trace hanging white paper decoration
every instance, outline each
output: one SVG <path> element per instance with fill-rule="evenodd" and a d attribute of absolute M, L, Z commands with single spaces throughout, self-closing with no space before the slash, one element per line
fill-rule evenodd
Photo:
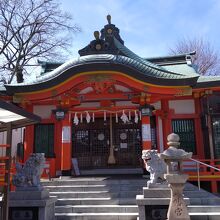
<path fill-rule="evenodd" d="M 129 122 L 129 120 L 126 114 L 125 113 L 124 109 L 123 111 L 123 115 L 122 113 L 121 119 L 124 123 Z"/>
<path fill-rule="evenodd" d="M 77 125 L 79 124 L 79 120 L 77 115 L 77 111 L 74 116 L 74 124 Z"/>
<path fill-rule="evenodd" d="M 104 121 L 106 121 L 106 111 L 104 111 Z"/>
<path fill-rule="evenodd" d="M 138 123 L 139 118 L 138 117 L 137 111 L 135 109 L 135 118 L 134 119 L 135 123 Z"/>
<path fill-rule="evenodd" d="M 131 118 L 131 111 L 129 111 L 129 116 L 128 117 L 130 122 Z"/>
<path fill-rule="evenodd" d="M 88 112 L 87 110 L 86 113 L 86 119 L 87 123 L 90 123 L 91 117 Z"/>
<path fill-rule="evenodd" d="M 115 119 L 117 124 L 118 122 L 118 113 L 116 111 L 116 118 Z"/>
<path fill-rule="evenodd" d="M 95 115 L 93 111 L 92 118 L 92 122 L 96 121 L 95 120 Z"/>
<path fill-rule="evenodd" d="M 83 121 L 83 116 L 81 112 L 80 119 L 81 124 Z"/>

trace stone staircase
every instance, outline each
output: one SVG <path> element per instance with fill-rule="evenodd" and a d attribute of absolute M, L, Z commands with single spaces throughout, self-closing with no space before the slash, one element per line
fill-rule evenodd
<path fill-rule="evenodd" d="M 57 196 L 58 198 L 55 211 L 57 220 L 71 220 L 69 219 L 83 220 L 87 219 L 92 220 L 128 220 L 136 220 L 138 215 L 138 211 L 136 203 L 136 195 L 142 193 L 142 189 L 148 179 L 143 179 L 141 175 L 137 176 L 131 176 L 121 177 L 89 177 L 67 178 L 61 180 L 57 179 L 50 182 L 43 182 L 43 184 L 50 192 L 50 196 Z"/>
<path fill-rule="evenodd" d="M 43 185 L 50 191 L 50 195 L 58 198 L 55 209 L 56 220 L 136 220 L 138 216 L 138 208 L 136 204 L 136 195 L 144 193 L 142 191 L 143 186 L 146 186 L 147 179 L 142 177 L 141 175 L 117 175 L 119 176 L 103 177 L 79 177 L 75 178 L 67 177 L 60 179 L 55 179 L 52 181 L 43 181 Z M 185 197 L 188 197 L 190 201 L 188 208 L 192 220 L 220 220 L 220 198 L 203 190 L 198 191 L 198 188 L 188 183 L 184 192 Z"/>

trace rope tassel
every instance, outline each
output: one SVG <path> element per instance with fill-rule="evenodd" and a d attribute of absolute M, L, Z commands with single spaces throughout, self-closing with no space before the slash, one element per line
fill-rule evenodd
<path fill-rule="evenodd" d="M 86 119 L 87 123 L 90 123 L 91 117 L 92 116 L 90 116 L 88 111 L 86 111 Z"/>
<path fill-rule="evenodd" d="M 77 115 L 77 111 L 74 116 L 74 124 L 77 125 L 79 124 L 79 120 Z"/>
<path fill-rule="evenodd" d="M 123 111 L 123 115 L 122 113 L 121 119 L 124 123 L 129 122 L 129 120 L 126 114 L 125 113 L 124 109 Z"/>
<path fill-rule="evenodd" d="M 136 109 L 135 111 L 135 116 L 134 120 L 136 124 L 137 124 L 139 120 L 138 115 Z"/>

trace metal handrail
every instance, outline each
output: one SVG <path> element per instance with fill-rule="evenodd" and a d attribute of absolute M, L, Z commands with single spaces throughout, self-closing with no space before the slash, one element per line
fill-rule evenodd
<path fill-rule="evenodd" d="M 211 168 L 216 170 L 219 171 L 220 171 L 220 169 L 217 168 L 208 164 L 202 162 L 198 160 L 192 159 L 193 158 L 189 159 L 195 162 L 199 163 Z"/>
<path fill-rule="evenodd" d="M 200 171 L 199 167 L 200 169 L 199 165 L 201 164 L 207 167 L 211 168 L 220 172 L 220 169 L 217 168 L 208 164 L 202 162 L 198 160 L 190 158 L 192 159 L 189 160 L 196 162 L 197 171 L 198 185 L 199 191 L 201 189 L 200 180 Z"/>

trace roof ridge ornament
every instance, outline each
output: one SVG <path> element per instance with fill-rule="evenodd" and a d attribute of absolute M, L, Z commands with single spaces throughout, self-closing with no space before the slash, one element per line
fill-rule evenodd
<path fill-rule="evenodd" d="M 109 25 L 111 24 L 111 15 L 109 13 L 107 16 L 107 20 Z"/>
<path fill-rule="evenodd" d="M 101 30 L 99 33 L 99 31 L 95 31 L 94 34 L 95 40 L 91 41 L 89 45 L 88 45 L 77 52 L 81 55 L 80 56 L 95 54 L 112 54 L 116 55 L 120 54 L 120 52 L 118 48 L 115 44 L 114 39 L 115 38 L 123 45 L 124 45 L 124 41 L 121 38 L 119 32 L 120 32 L 118 28 L 113 24 L 111 22 L 111 16 L 109 13 L 106 17 L 108 22 Z"/>
<path fill-rule="evenodd" d="M 100 32 L 98 31 L 94 31 L 94 36 L 96 40 L 99 40 L 100 38 Z"/>

